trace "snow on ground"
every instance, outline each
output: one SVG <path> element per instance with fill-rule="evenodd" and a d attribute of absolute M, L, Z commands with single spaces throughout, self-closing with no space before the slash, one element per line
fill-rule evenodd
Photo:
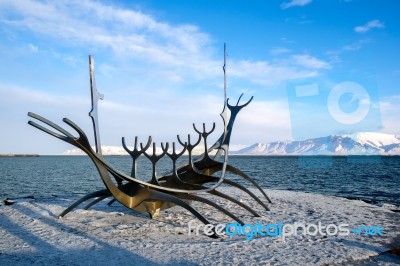
<path fill-rule="evenodd" d="M 270 206 L 271 212 L 262 211 L 260 207 L 247 196 L 240 192 L 221 188 L 227 193 L 256 208 L 264 217 L 261 223 L 289 223 L 302 222 L 308 224 L 321 222 L 322 225 L 348 223 L 350 229 L 363 225 L 369 226 L 376 225 L 383 227 L 383 236 L 368 236 L 351 233 L 345 236 L 304 235 L 281 237 L 256 236 L 251 240 L 247 241 L 245 236 L 225 236 L 215 239 L 202 235 L 188 234 L 188 222 L 195 218 L 184 209 L 177 207 L 162 211 L 160 217 L 152 220 L 146 215 L 134 212 L 118 204 L 107 206 L 107 201 L 101 202 L 89 210 L 77 209 L 61 219 L 56 218 L 75 199 L 60 197 L 16 200 L 12 206 L 0 205 L 0 265 L 134 265 L 138 264 L 155 265 L 161 264 L 190 265 L 202 264 L 207 265 L 223 264 L 234 265 L 318 265 L 347 264 L 365 265 L 371 263 L 381 265 L 394 265 L 400 262 L 399 257 L 394 255 L 378 255 L 387 250 L 400 247 L 400 213 L 359 201 L 307 193 L 273 190 L 265 190 L 273 202 Z M 193 203 L 195 208 L 214 223 L 232 223 L 231 219 L 205 205 Z M 256 224 L 260 219 L 251 216 L 243 209 L 216 197 L 212 200 L 219 203 L 236 214 L 247 223 Z M 201 223 L 196 220 L 195 225 Z"/>

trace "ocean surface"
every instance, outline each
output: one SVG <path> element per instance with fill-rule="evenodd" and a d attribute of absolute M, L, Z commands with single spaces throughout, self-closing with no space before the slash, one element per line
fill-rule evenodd
<path fill-rule="evenodd" d="M 396 156 L 388 157 L 369 157 L 365 156 L 355 157 L 331 157 L 317 156 L 313 157 L 255 156 L 229 156 L 229 163 L 238 168 L 253 178 L 264 188 L 308 192 L 343 197 L 351 199 L 359 199 L 376 205 L 391 204 L 400 207 L 400 157 Z M 32 195 L 36 197 L 56 195 L 70 195 L 83 194 L 105 188 L 93 164 L 87 156 L 41 156 L 39 157 L 0 157 L 0 199 L 22 197 Z M 131 168 L 131 158 L 127 156 L 106 156 L 105 160 L 121 171 L 130 174 Z M 146 180 L 150 178 L 151 165 L 146 158 L 140 158 L 137 172 L 142 180 Z M 157 172 L 161 173 L 170 169 L 172 163 L 167 159 L 162 159 L 158 165 Z M 228 175 L 229 179 L 234 179 L 246 186 L 250 187 L 253 185 L 242 179 L 238 179 L 232 175 Z M 181 157 L 181 162 L 188 158 Z"/>

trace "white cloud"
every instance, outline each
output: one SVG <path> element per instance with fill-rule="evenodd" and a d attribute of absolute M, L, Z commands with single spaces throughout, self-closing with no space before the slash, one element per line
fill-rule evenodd
<path fill-rule="evenodd" d="M 370 43 L 370 40 L 362 39 L 344 46 L 343 45 L 342 50 L 347 51 L 354 51 L 358 50 L 362 48 L 364 44 Z"/>
<path fill-rule="evenodd" d="M 28 45 L 29 50 L 33 53 L 37 53 L 39 50 L 40 49 L 36 46 L 30 43 Z"/>
<path fill-rule="evenodd" d="M 304 6 L 311 3 L 313 1 L 311 0 L 293 0 L 289 2 L 285 2 L 281 4 L 281 8 L 284 9 L 285 9 L 298 6 Z"/>
<path fill-rule="evenodd" d="M 272 85 L 284 82 L 289 79 L 295 79 L 299 78 L 316 76 L 319 73 L 314 69 L 309 69 L 309 66 L 302 65 L 302 69 L 297 66 L 288 64 L 280 62 L 273 64 L 263 61 L 249 61 L 243 60 L 241 61 L 237 61 L 230 67 L 229 72 L 231 76 L 245 78 L 250 80 L 256 83 L 264 85 Z"/>
<path fill-rule="evenodd" d="M 301 55 L 293 55 L 292 57 L 295 63 L 299 65 L 307 68 L 316 69 L 327 69 L 331 68 L 331 65 L 329 63 L 314 57 L 307 54 L 303 54 Z"/>
<path fill-rule="evenodd" d="M 73 105 L 75 106 L 83 104 L 87 101 L 79 96 L 63 95 L 57 95 L 43 91 L 39 91 L 0 83 L 0 94 L 3 98 L 4 104 L 17 104 L 21 103 L 38 106 L 48 106 L 60 108 L 67 108 Z M 16 105 L 15 108 L 19 108 Z M 26 108 L 26 106 L 23 107 Z"/>
<path fill-rule="evenodd" d="M 117 71 L 116 67 L 110 65 L 105 63 L 101 63 L 98 68 L 99 68 L 100 72 L 104 75 L 106 76 L 110 76 Z"/>
<path fill-rule="evenodd" d="M 361 26 L 356 26 L 354 29 L 355 32 L 359 33 L 363 33 L 367 32 L 372 29 L 375 28 L 384 28 L 384 23 L 379 20 L 375 19 L 368 22 L 365 25 Z"/>
<path fill-rule="evenodd" d="M 291 50 L 283 47 L 273 47 L 275 48 L 271 49 L 270 53 L 273 55 L 278 55 L 285 54 L 291 52 Z"/>
<path fill-rule="evenodd" d="M 294 43 L 295 41 L 292 40 L 286 37 L 281 37 L 280 39 L 283 43 L 290 44 Z"/>
<path fill-rule="evenodd" d="M 307 16 L 303 15 L 299 18 L 287 18 L 285 19 L 285 23 L 292 23 L 301 24 L 299 25 L 304 24 L 310 24 L 314 22 L 313 20 L 307 19 Z"/>
<path fill-rule="evenodd" d="M 356 41 L 342 46 L 335 50 L 330 50 L 325 53 L 328 57 L 331 64 L 336 63 L 338 63 L 342 61 L 341 57 L 343 53 L 345 53 L 357 51 L 361 49 L 367 44 L 371 42 L 370 40 L 366 39 L 361 39 Z"/>
<path fill-rule="evenodd" d="M 84 45 L 90 47 L 98 47 L 109 48 L 116 54 L 126 56 L 133 56 L 150 60 L 155 63 L 174 65 L 181 65 L 185 60 L 200 59 L 200 52 L 204 52 L 204 47 L 209 43 L 210 39 L 208 35 L 192 25 L 184 25 L 174 26 L 158 21 L 154 18 L 137 11 L 128 10 L 113 6 L 91 1 L 73 1 L 41 2 L 30 0 L 23 1 L 1 1 L 0 7 L 19 15 L 11 16 L 3 15 L 2 22 L 16 27 L 25 28 L 38 33 L 58 39 L 62 39 L 68 43 Z"/>

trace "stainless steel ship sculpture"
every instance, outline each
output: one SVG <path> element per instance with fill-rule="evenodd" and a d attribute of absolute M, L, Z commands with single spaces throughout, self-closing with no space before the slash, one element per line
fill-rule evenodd
<path fill-rule="evenodd" d="M 97 110 L 98 99 L 103 99 L 103 95 L 97 91 L 95 83 L 93 57 L 89 56 L 91 99 L 92 110 L 88 113 L 92 120 L 94 133 L 95 151 L 91 146 L 87 136 L 76 124 L 67 118 L 62 119 L 66 124 L 76 131 L 77 136 L 39 115 L 29 112 L 28 116 L 43 123 L 41 124 L 30 120 L 28 124 L 80 149 L 88 155 L 95 165 L 106 188 L 101 190 L 90 193 L 75 202 L 60 214 L 59 218 L 64 216 L 82 203 L 92 199 L 92 201 L 83 208 L 87 209 L 104 199 L 113 197 L 109 204 L 117 201 L 128 208 L 137 211 L 150 214 L 151 218 L 158 216 L 161 210 L 176 206 L 183 207 L 205 224 L 211 223 L 188 203 L 193 201 L 200 202 L 211 206 L 228 216 L 240 224 L 244 224 L 236 215 L 204 196 L 208 194 L 223 198 L 243 208 L 256 217 L 260 216 L 254 209 L 231 196 L 216 190 L 222 184 L 234 187 L 246 193 L 257 202 L 264 210 L 269 211 L 266 202 L 272 203 L 265 192 L 252 178 L 228 163 L 229 144 L 235 119 L 241 109 L 248 105 L 253 97 L 243 105 L 239 105 L 242 94 L 235 105 L 230 105 L 226 93 L 226 50 L 224 46 L 224 106 L 221 115 L 224 125 L 224 131 L 213 145 L 207 148 L 207 138 L 215 130 L 215 122 L 208 132 L 204 123 L 200 130 L 193 123 L 193 127 L 198 139 L 192 144 L 190 134 L 185 142 L 178 135 L 177 140 L 184 148 L 178 153 L 173 141 L 171 152 L 169 143 L 161 143 L 162 153 L 156 155 L 156 145 L 150 136 L 147 141 L 146 145 L 139 144 L 136 136 L 133 150 L 128 149 L 124 138 L 122 138 L 122 146 L 132 158 L 132 170 L 130 175 L 125 174 L 115 168 L 103 159 L 101 147 Z M 152 164 L 152 178 L 146 182 L 138 178 L 136 170 L 139 156 L 146 156 Z M 262 200 L 241 184 L 225 178 L 228 171 L 241 177 L 256 187 L 265 199 Z M 163 156 L 168 156 L 172 161 L 172 171 L 166 175 L 158 176 L 156 172 L 156 165 Z M 193 151 L 199 144 L 203 139 L 204 151 L 202 155 L 194 158 Z M 177 167 L 177 160 L 186 150 L 188 154 L 188 162 Z M 152 144 L 152 152 L 147 152 Z M 220 156 L 222 160 L 217 160 Z"/>

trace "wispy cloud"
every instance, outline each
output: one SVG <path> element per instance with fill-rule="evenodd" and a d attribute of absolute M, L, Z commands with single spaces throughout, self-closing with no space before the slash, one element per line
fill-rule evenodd
<path fill-rule="evenodd" d="M 292 40 L 286 37 L 281 37 L 280 39 L 283 43 L 290 44 L 294 43 L 295 41 Z"/>
<path fill-rule="evenodd" d="M 304 6 L 309 4 L 313 1 L 311 0 L 293 0 L 289 2 L 285 2 L 281 4 L 281 8 L 284 9 L 285 9 L 298 6 Z"/>
<path fill-rule="evenodd" d="M 287 23 L 305 24 L 310 24 L 314 22 L 306 17 L 308 16 L 303 15 L 299 18 L 286 18 L 285 21 Z"/>
<path fill-rule="evenodd" d="M 273 55 L 277 55 L 289 53 L 292 50 L 282 47 L 273 47 L 275 48 L 271 49 L 270 53 Z"/>
<path fill-rule="evenodd" d="M 40 49 L 36 46 L 30 43 L 28 45 L 29 52 L 30 51 L 33 53 L 37 53 L 39 50 Z"/>
<path fill-rule="evenodd" d="M 327 62 L 319 59 L 310 55 L 306 54 L 303 54 L 299 55 L 293 55 L 292 57 L 295 63 L 299 65 L 307 68 L 316 69 L 327 69 L 331 68 L 331 65 Z"/>
<path fill-rule="evenodd" d="M 364 44 L 370 43 L 370 40 L 363 39 L 343 46 L 342 49 L 344 51 L 354 51 L 358 50 L 362 48 Z"/>
<path fill-rule="evenodd" d="M 364 25 L 360 26 L 356 26 L 354 29 L 355 32 L 360 33 L 365 33 L 372 29 L 377 28 L 383 28 L 385 27 L 384 23 L 379 20 L 375 19 L 368 22 Z"/>
<path fill-rule="evenodd" d="M 330 62 L 333 63 L 338 63 L 342 61 L 341 56 L 345 53 L 357 51 L 363 48 L 366 44 L 371 43 L 371 40 L 367 39 L 362 39 L 346 44 L 334 50 L 330 50 L 325 53 L 328 57 Z"/>
<path fill-rule="evenodd" d="M 116 54 L 127 56 L 143 57 L 156 63 L 175 65 L 182 64 L 184 60 L 199 59 L 199 52 L 209 43 L 210 39 L 208 35 L 192 25 L 186 25 L 172 26 L 167 23 L 159 22 L 151 16 L 138 12 L 91 1 L 73 1 L 41 2 L 31 0 L 17 1 L 6 1 L 0 2 L 0 7 L 14 15 L 4 15 L 1 19 L 2 23 L 25 29 L 58 39 L 62 39 L 69 43 L 85 45 L 92 47 L 98 47 L 109 48 Z"/>
<path fill-rule="evenodd" d="M 7 84 L 0 84 L 0 92 L 4 101 L 9 103 L 13 103 L 23 102 L 26 104 L 34 104 L 40 106 L 45 105 L 55 107 L 69 107 L 74 104 L 77 105 L 86 103 L 85 99 L 76 96 L 64 95 L 57 95 L 42 91 L 32 90 L 27 88 L 15 86 Z"/>
<path fill-rule="evenodd" d="M 268 62 L 262 61 L 247 61 L 245 60 L 241 61 L 237 61 L 230 69 L 230 74 L 236 77 L 241 77 L 249 79 L 256 83 L 263 85 L 271 85 L 278 84 L 290 79 L 295 79 L 299 78 L 310 77 L 318 75 L 318 69 L 314 66 L 310 68 L 311 64 L 309 62 L 307 66 L 305 64 L 301 64 L 301 69 L 298 65 L 287 63 L 285 59 L 284 62 L 278 62 L 273 64 Z"/>

